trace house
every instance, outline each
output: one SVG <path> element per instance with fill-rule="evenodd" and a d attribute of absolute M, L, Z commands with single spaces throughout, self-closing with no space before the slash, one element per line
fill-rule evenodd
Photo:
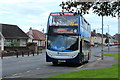
<path fill-rule="evenodd" d="M 109 43 L 115 43 L 113 42 L 117 40 L 116 39 L 115 36 L 112 36 L 107 33 L 106 34 L 107 38 L 109 38 Z"/>
<path fill-rule="evenodd" d="M 95 43 L 100 44 L 102 44 L 102 34 L 98 33 L 96 33 L 96 30 L 93 30 L 91 33 L 91 45 L 94 45 Z M 105 41 L 107 37 L 107 35 L 103 34 L 103 44 L 105 44 Z"/>
<path fill-rule="evenodd" d="M 120 38 L 120 33 L 119 35 L 118 33 L 114 35 L 115 40 L 118 40 L 119 42 Z"/>
<path fill-rule="evenodd" d="M 120 45 L 120 34 L 118 33 L 113 36 L 115 40 L 114 39 L 114 43 L 119 43 Z"/>
<path fill-rule="evenodd" d="M 2 48 L 3 50 L 3 46 L 8 47 L 9 46 L 10 47 L 15 46 L 13 47 L 18 46 L 26 46 L 28 38 L 29 38 L 17 25 L 5 24 L 0 23 L 0 31 L 1 29 L 0 34 L 0 39 L 1 37 L 0 41 L 2 44 Z"/>
<path fill-rule="evenodd" d="M 37 46 L 44 47 L 45 47 L 45 34 L 40 31 L 30 28 L 29 31 L 30 32 L 27 32 L 28 37 L 29 36 L 28 42 L 32 42 L 37 44 Z"/>
<path fill-rule="evenodd" d="M 93 46 L 95 42 L 96 36 L 96 31 L 94 30 L 92 31 L 91 32 L 91 45 Z"/>

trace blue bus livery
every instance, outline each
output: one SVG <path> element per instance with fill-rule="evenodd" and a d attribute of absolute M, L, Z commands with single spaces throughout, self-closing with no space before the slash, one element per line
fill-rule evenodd
<path fill-rule="evenodd" d="M 55 13 L 50 13 L 48 20 L 47 29 L 47 33 L 46 39 L 47 37 L 46 52 L 46 61 L 48 62 L 52 62 L 53 64 L 57 64 L 61 62 L 80 63 L 84 62 L 89 60 L 90 54 L 90 39 L 91 31 L 90 24 L 80 15 L 74 15 L 74 13 L 62 12 L 53 12 Z"/>

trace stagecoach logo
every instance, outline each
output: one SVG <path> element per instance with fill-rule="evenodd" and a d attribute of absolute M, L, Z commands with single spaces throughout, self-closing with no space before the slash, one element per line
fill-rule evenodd
<path fill-rule="evenodd" d="M 73 29 L 75 30 L 72 32 L 77 33 L 77 29 Z"/>

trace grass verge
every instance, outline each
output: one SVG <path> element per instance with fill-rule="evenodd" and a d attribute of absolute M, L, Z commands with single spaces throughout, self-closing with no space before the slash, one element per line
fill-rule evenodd
<path fill-rule="evenodd" d="M 67 73 L 62 74 L 49 77 L 50 78 L 118 78 L 118 66 L 120 67 L 120 65 L 116 65 L 112 65 L 112 67 L 99 69 L 83 70 L 73 72 Z"/>
<path fill-rule="evenodd" d="M 120 56 L 119 58 L 120 54 L 120 53 L 109 53 L 107 54 L 103 54 L 106 56 L 114 56 L 115 58 L 115 60 L 120 60 Z"/>

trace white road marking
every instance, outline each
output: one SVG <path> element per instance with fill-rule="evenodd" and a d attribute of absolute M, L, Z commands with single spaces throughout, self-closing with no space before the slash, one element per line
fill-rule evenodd
<path fill-rule="evenodd" d="M 15 76 L 19 74 L 14 74 L 11 76 Z"/>
<path fill-rule="evenodd" d="M 102 59 L 100 58 L 98 58 L 97 61 L 90 64 L 89 63 L 90 66 L 96 64 L 97 62 L 98 61 Z M 85 66 L 83 65 L 76 68 L 79 69 Z"/>
<path fill-rule="evenodd" d="M 15 76 L 13 77 L 7 77 L 10 78 L 20 78 L 22 76 Z"/>
<path fill-rule="evenodd" d="M 19 73 L 17 74 L 21 74 L 23 73 Z"/>
<path fill-rule="evenodd" d="M 38 70 L 41 68 L 36 68 Z"/>
<path fill-rule="evenodd" d="M 80 66 L 76 68 L 79 69 L 83 67 L 84 65 Z"/>
<path fill-rule="evenodd" d="M 31 72 L 29 71 L 31 70 L 27 71 L 25 72 Z"/>
<path fill-rule="evenodd" d="M 101 58 L 96 59 L 99 60 L 101 60 Z"/>
<path fill-rule="evenodd" d="M 88 65 L 89 67 L 92 66 L 97 63 L 102 59 L 100 58 L 99 57 L 96 61 Z"/>

